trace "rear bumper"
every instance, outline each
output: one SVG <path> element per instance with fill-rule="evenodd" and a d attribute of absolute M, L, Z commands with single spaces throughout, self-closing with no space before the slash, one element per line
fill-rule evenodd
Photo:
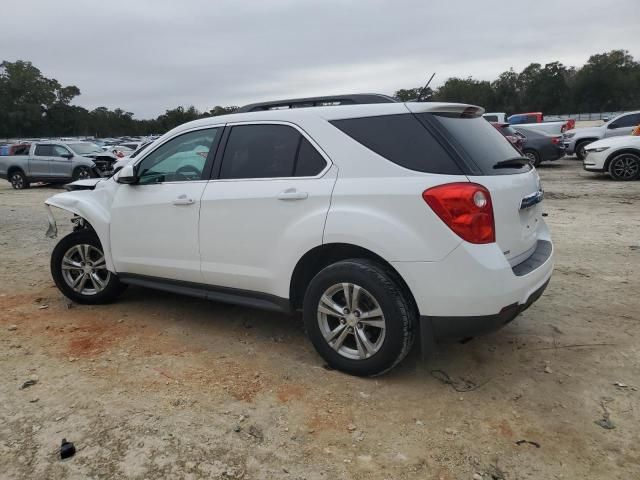
<path fill-rule="evenodd" d="M 437 317 L 423 316 L 420 317 L 421 326 L 420 327 L 421 334 L 433 335 L 434 340 L 451 339 L 462 339 L 469 338 L 492 332 L 501 328 L 513 320 L 541 297 L 549 282 L 548 280 L 530 295 L 524 303 L 520 304 L 516 303 L 503 307 L 501 311 L 496 314 L 479 316 L 455 317 L 449 317 L 441 316 Z"/>
<path fill-rule="evenodd" d="M 511 267 L 497 243 L 480 245 L 463 242 L 443 260 L 436 262 L 392 262 L 393 266 L 406 282 L 416 302 L 421 316 L 436 317 L 484 317 L 498 314 L 506 307 L 514 304 L 521 305 L 526 303 L 533 293 L 548 281 L 552 274 L 554 263 L 554 251 L 547 227 L 543 224 L 538 236 L 538 248 L 546 245 L 547 251 L 538 250 L 532 251 L 530 257 L 523 260 L 521 264 Z M 536 263 L 530 263 L 535 257 Z"/>

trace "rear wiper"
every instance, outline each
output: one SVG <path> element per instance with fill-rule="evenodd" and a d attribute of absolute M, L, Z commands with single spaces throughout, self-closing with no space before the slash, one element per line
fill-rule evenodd
<path fill-rule="evenodd" d="M 501 161 L 500 161 L 493 165 L 494 169 L 506 168 L 517 167 L 522 167 L 530 163 L 530 159 L 526 157 L 515 157 Z"/>

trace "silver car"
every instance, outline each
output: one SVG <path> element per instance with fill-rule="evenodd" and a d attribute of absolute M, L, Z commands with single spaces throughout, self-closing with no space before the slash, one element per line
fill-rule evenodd
<path fill-rule="evenodd" d="M 76 180 L 109 175 L 116 160 L 113 155 L 103 152 L 99 147 L 88 142 L 59 142 L 49 141 L 31 143 L 28 155 L 16 155 L 0 156 L 0 178 L 7 179 L 12 185 L 14 189 L 21 189 L 28 188 L 31 183 L 39 182 L 52 183 L 65 183 Z"/>

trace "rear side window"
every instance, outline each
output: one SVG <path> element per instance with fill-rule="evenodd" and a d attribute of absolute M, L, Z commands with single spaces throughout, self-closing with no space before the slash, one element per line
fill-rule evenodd
<path fill-rule="evenodd" d="M 485 115 L 483 116 L 487 121 L 492 122 L 498 122 L 498 117 L 495 115 Z"/>
<path fill-rule="evenodd" d="M 464 160 L 466 164 L 475 165 L 479 171 L 473 174 L 488 175 L 495 175 L 523 173 L 532 169 L 529 164 L 506 166 L 502 162 L 518 158 L 522 158 L 522 154 L 497 130 L 490 123 L 479 117 L 466 118 L 462 116 L 453 114 L 427 113 L 417 114 L 422 120 L 437 127 L 446 137 L 456 151 Z"/>
<path fill-rule="evenodd" d="M 37 145 L 35 149 L 34 155 L 37 156 L 54 156 L 52 146 L 48 145 Z"/>
<path fill-rule="evenodd" d="M 299 177 L 310 176 L 316 176 L 326 167 L 326 161 L 307 139 L 301 136 L 301 142 L 298 154 L 298 157 L 295 169 L 295 176 Z"/>
<path fill-rule="evenodd" d="M 326 166 L 326 161 L 308 141 L 294 128 L 284 125 L 242 125 L 232 127 L 224 153 L 220 174 L 220 179 L 277 178 L 299 176 L 314 176 L 320 173 Z"/>
<path fill-rule="evenodd" d="M 428 173 L 460 175 L 462 171 L 444 148 L 420 122 L 411 114 L 393 115 L 337 120 L 330 122 L 336 127 L 355 140 L 379 155 L 396 164 L 411 170 Z M 489 128 L 493 128 L 484 119 L 480 119 Z"/>

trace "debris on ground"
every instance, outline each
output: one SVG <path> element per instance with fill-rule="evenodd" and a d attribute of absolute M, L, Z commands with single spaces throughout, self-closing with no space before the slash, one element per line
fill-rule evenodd
<path fill-rule="evenodd" d="M 46 304 L 44 305 L 42 305 L 38 307 L 39 310 L 43 310 L 48 308 L 48 305 Z"/>
<path fill-rule="evenodd" d="M 541 446 L 538 442 L 526 440 L 519 440 L 514 443 L 519 446 L 524 444 L 528 444 L 533 446 L 537 448 L 540 448 Z"/>
<path fill-rule="evenodd" d="M 486 380 L 486 381 L 479 384 L 471 380 L 460 377 L 460 380 L 454 380 L 444 371 L 439 369 L 435 369 L 430 372 L 432 377 L 438 380 L 442 383 L 450 386 L 457 392 L 467 392 L 475 390 L 487 384 L 490 380 Z"/>
<path fill-rule="evenodd" d="M 621 382 L 614 382 L 613 385 L 619 388 L 627 388 L 628 386 L 628 385 Z"/>
<path fill-rule="evenodd" d="M 72 442 L 68 442 L 67 440 L 63 438 L 60 449 L 60 458 L 63 459 L 69 458 L 75 455 L 76 451 L 74 444 Z"/>
<path fill-rule="evenodd" d="M 9 331 L 13 331 L 17 330 L 17 325 L 11 325 L 6 329 Z"/>
<path fill-rule="evenodd" d="M 615 424 L 610 418 L 610 413 L 606 406 L 606 402 L 611 401 L 611 399 L 607 398 L 603 398 L 600 405 L 603 410 L 603 414 L 602 418 L 595 421 L 596 424 L 605 429 L 611 430 L 616 428 Z"/>
<path fill-rule="evenodd" d="M 39 380 L 35 379 L 31 379 L 26 381 L 21 385 L 20 389 L 22 390 L 30 387 L 37 384 Z"/>
<path fill-rule="evenodd" d="M 544 372 L 549 374 L 553 373 L 553 371 L 550 367 L 549 365 L 546 365 L 544 369 Z"/>

